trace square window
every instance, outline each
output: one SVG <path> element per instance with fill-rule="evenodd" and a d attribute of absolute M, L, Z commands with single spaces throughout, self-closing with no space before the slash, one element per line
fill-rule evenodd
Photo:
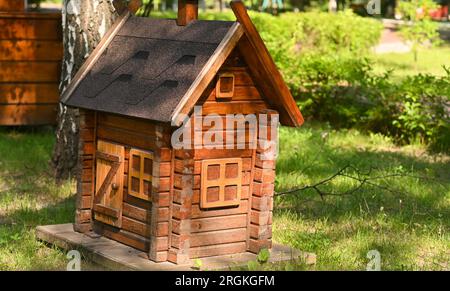
<path fill-rule="evenodd" d="M 219 75 L 216 86 L 216 99 L 220 101 L 227 101 L 231 100 L 234 94 L 235 78 L 233 74 L 229 73 L 223 73 Z"/>
<path fill-rule="evenodd" d="M 236 163 L 229 163 L 231 164 L 226 164 L 225 171 L 225 177 L 228 179 L 237 178 L 239 173 L 239 165 Z"/>
<path fill-rule="evenodd" d="M 132 192 L 134 192 L 139 193 L 140 191 L 140 179 L 135 177 L 131 177 L 131 187 L 130 187 Z"/>
<path fill-rule="evenodd" d="M 143 193 L 146 195 L 150 195 L 151 193 L 151 189 L 152 185 L 151 182 L 144 180 L 143 183 Z"/>
<path fill-rule="evenodd" d="M 139 172 L 140 170 L 141 163 L 140 160 L 141 162 L 140 156 L 136 155 L 132 155 L 132 169 L 135 171 Z"/>
<path fill-rule="evenodd" d="M 224 200 L 226 201 L 235 200 L 237 197 L 237 185 L 227 185 L 229 186 L 225 186 L 225 195 Z"/>
<path fill-rule="evenodd" d="M 152 160 L 148 158 L 144 158 L 144 174 L 149 175 L 153 174 L 152 173 Z"/>
<path fill-rule="evenodd" d="M 215 180 L 219 179 L 220 175 L 220 165 L 209 165 L 207 171 L 207 179 L 210 180 Z"/>
<path fill-rule="evenodd" d="M 219 200 L 219 196 L 220 188 L 218 187 L 211 187 L 207 188 L 207 202 L 215 202 Z"/>
<path fill-rule="evenodd" d="M 223 76 L 220 80 L 220 86 L 219 91 L 220 89 L 220 93 L 229 93 L 233 91 L 234 79 L 233 77 L 227 76 Z"/>
<path fill-rule="evenodd" d="M 152 183 L 153 161 L 153 154 L 150 152 L 143 151 L 135 149 L 130 149 L 130 157 L 128 174 L 129 178 L 128 190 L 128 194 L 135 197 L 146 200 L 150 200 L 151 198 Z"/>
<path fill-rule="evenodd" d="M 238 206 L 241 198 L 242 178 L 242 158 L 230 158 L 228 159 L 222 159 L 206 160 L 202 161 L 201 182 L 201 195 L 200 204 L 201 208 L 213 208 L 233 206 Z"/>

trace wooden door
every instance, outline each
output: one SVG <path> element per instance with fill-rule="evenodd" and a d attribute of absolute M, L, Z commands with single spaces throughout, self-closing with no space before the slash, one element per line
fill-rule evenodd
<path fill-rule="evenodd" d="M 99 140 L 97 145 L 96 160 L 96 188 L 93 207 L 94 215 L 94 219 L 101 222 L 117 227 L 121 227 L 122 219 L 123 190 L 124 172 L 124 146 L 119 145 L 105 141 Z"/>

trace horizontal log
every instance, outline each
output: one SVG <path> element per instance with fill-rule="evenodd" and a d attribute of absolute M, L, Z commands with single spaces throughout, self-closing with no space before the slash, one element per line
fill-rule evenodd
<path fill-rule="evenodd" d="M 169 162 L 154 162 L 153 175 L 153 177 L 170 177 L 171 173 L 171 163 Z"/>
<path fill-rule="evenodd" d="M 52 83 L 59 82 L 60 77 L 61 63 L 59 62 L 37 62 L 21 61 L 13 62 L 9 61 L 0 62 L 0 82 L 4 83 L 25 82 L 39 83 L 46 82 L 50 82 Z"/>
<path fill-rule="evenodd" d="M 161 222 L 157 223 L 156 231 L 155 236 L 157 237 L 168 236 L 169 230 L 169 222 L 165 221 L 167 222 Z"/>
<path fill-rule="evenodd" d="M 172 150 L 169 148 L 167 148 L 163 147 L 165 148 L 160 148 L 157 150 L 156 151 L 156 155 L 154 159 L 155 161 L 160 162 L 170 162 L 172 158 Z"/>
<path fill-rule="evenodd" d="M 272 226 L 270 225 L 262 225 L 264 226 L 253 225 L 251 224 L 249 228 L 250 238 L 260 240 L 267 240 L 272 238 Z"/>
<path fill-rule="evenodd" d="M 189 219 L 191 216 L 192 211 L 191 210 L 190 206 L 183 205 L 177 204 L 174 203 L 172 209 L 172 217 L 179 220 Z"/>
<path fill-rule="evenodd" d="M 251 210 L 250 215 L 250 221 L 252 224 L 259 225 L 271 225 L 272 223 L 272 212 L 270 211 L 263 211 Z"/>
<path fill-rule="evenodd" d="M 81 209 L 90 209 L 92 206 L 92 196 L 80 196 L 80 203 L 78 207 Z"/>
<path fill-rule="evenodd" d="M 21 14 L 9 14 L 11 15 L 4 14 L 0 15 L 0 27 L 3 27 L 0 31 L 0 39 L 19 40 L 62 40 L 61 14 L 60 13 L 53 15 L 46 14 L 39 15 L 39 13 L 33 14 L 27 13 Z M 49 18 L 53 16 L 53 19 Z"/>
<path fill-rule="evenodd" d="M 164 192 L 160 193 L 156 193 L 152 194 L 152 203 L 153 203 L 159 207 L 169 207 L 170 203 L 170 193 L 168 192 Z"/>
<path fill-rule="evenodd" d="M 145 150 L 149 150 L 151 151 L 157 149 L 158 147 L 156 144 L 155 139 L 147 135 L 113 127 L 109 127 L 101 124 L 98 124 L 97 130 L 97 134 L 98 138 L 130 146 L 139 148 Z"/>
<path fill-rule="evenodd" d="M 62 60 L 63 54 L 63 46 L 61 41 L 52 41 L 30 40 L 0 40 L 0 61 L 58 61 Z"/>
<path fill-rule="evenodd" d="M 92 168 L 85 168 L 87 169 L 83 169 L 81 174 L 82 176 L 82 181 L 84 182 L 88 182 L 92 181 L 93 177 L 93 172 Z"/>
<path fill-rule="evenodd" d="M 252 203 L 251 208 L 260 211 L 269 211 L 273 210 L 273 197 L 271 196 L 264 196 L 260 197 L 256 196 L 252 196 Z"/>
<path fill-rule="evenodd" d="M 161 178 L 157 178 L 157 182 L 154 181 L 152 189 L 153 193 L 167 192 L 170 191 L 170 177 L 163 177 Z M 155 179 L 156 181 L 156 178 Z"/>
<path fill-rule="evenodd" d="M 90 182 L 81 182 L 81 195 L 84 196 L 92 196 L 93 188 L 93 184 Z"/>
<path fill-rule="evenodd" d="M 83 109 L 79 109 L 80 117 L 80 128 L 92 128 L 95 126 L 95 122 L 96 118 L 95 117 L 96 115 L 94 111 Z"/>
<path fill-rule="evenodd" d="M 268 109 L 268 107 L 265 102 L 255 101 L 251 102 L 245 101 L 233 101 L 229 102 L 221 102 L 219 107 L 216 102 L 204 102 L 202 109 L 202 114 L 206 115 L 211 114 L 248 114 L 257 113 L 261 110 Z"/>
<path fill-rule="evenodd" d="M 198 149 L 194 151 L 194 159 L 196 160 L 211 159 L 228 158 L 241 157 L 243 158 L 248 157 L 252 157 L 252 155 L 254 150 L 250 149 L 231 149 L 227 150 L 215 149 Z"/>
<path fill-rule="evenodd" d="M 204 209 L 200 209 L 199 205 L 193 205 L 192 208 L 192 219 L 199 218 L 201 218 L 222 216 L 225 220 L 227 215 L 243 214 L 248 212 L 248 200 L 241 200 L 239 206 L 235 207 L 229 207 L 218 209 L 210 209 L 212 210 Z"/>
<path fill-rule="evenodd" d="M 272 169 L 263 169 L 256 167 L 255 166 L 254 173 L 254 180 L 258 182 L 265 183 L 274 183 L 275 177 L 275 171 Z"/>
<path fill-rule="evenodd" d="M 158 211 L 158 221 L 160 222 L 169 221 L 169 207 L 159 207 L 157 211 Z"/>
<path fill-rule="evenodd" d="M 256 157 L 255 162 L 255 166 L 259 168 L 266 169 L 275 169 L 276 165 L 276 161 L 274 160 L 267 160 L 262 158 L 260 154 L 257 154 Z"/>
<path fill-rule="evenodd" d="M 263 249 L 270 249 L 272 246 L 272 240 L 270 239 L 260 240 L 250 239 L 249 242 L 249 246 L 248 250 L 253 253 L 257 254 Z"/>
<path fill-rule="evenodd" d="M 242 253 L 246 251 L 246 242 L 236 242 L 238 243 L 222 244 L 190 248 L 189 253 L 191 259 L 198 258 L 213 256 L 221 255 L 236 254 Z"/>
<path fill-rule="evenodd" d="M 82 162 L 82 168 L 85 169 L 89 169 L 93 167 L 93 160 L 91 159 L 87 160 L 89 159 L 83 159 Z"/>
<path fill-rule="evenodd" d="M 226 217 L 226 220 L 222 217 L 213 217 L 209 218 L 195 219 L 191 220 L 191 233 L 212 231 L 229 229 L 240 228 L 246 227 L 247 221 L 247 214 L 240 214 L 238 215 L 231 215 Z"/>
<path fill-rule="evenodd" d="M 95 150 L 95 146 L 93 142 L 91 142 L 85 141 L 87 142 L 83 142 L 83 148 L 82 146 L 83 152 L 83 154 L 89 154 L 94 155 L 96 151 Z"/>
<path fill-rule="evenodd" d="M 148 252 L 150 245 L 150 240 L 146 238 L 136 234 L 107 225 L 97 221 L 95 221 L 94 226 L 94 231 L 99 234 L 127 245 L 133 247 L 142 251 Z"/>
<path fill-rule="evenodd" d="M 147 224 L 133 219 L 126 216 L 122 216 L 122 229 L 123 229 L 147 238 L 150 238 L 150 226 Z"/>
<path fill-rule="evenodd" d="M 95 132 L 94 128 L 80 128 L 80 139 L 84 142 L 93 142 L 95 138 Z"/>
<path fill-rule="evenodd" d="M 0 11 L 4 12 L 7 11 L 23 11 L 25 8 L 25 2 L 23 1 L 18 1 L 4 0 L 0 0 Z"/>
<path fill-rule="evenodd" d="M 151 202 L 147 200 L 143 200 L 136 197 L 132 196 L 128 194 L 127 189 L 124 189 L 124 202 L 125 202 L 134 206 L 150 211 L 152 207 L 152 206 Z"/>
<path fill-rule="evenodd" d="M 235 85 L 234 90 L 234 94 L 232 98 L 233 101 L 261 101 L 263 100 L 256 87 L 252 86 L 241 86 Z M 211 94 L 210 94 L 206 100 L 206 101 L 211 102 L 217 102 L 217 106 L 221 106 L 222 102 L 216 101 L 216 90 L 212 90 Z"/>
<path fill-rule="evenodd" d="M 258 181 L 254 181 L 253 184 L 253 189 L 252 194 L 259 197 L 266 196 L 273 196 L 274 192 L 274 184 L 257 182 Z"/>
<path fill-rule="evenodd" d="M 154 246 L 151 247 L 155 249 L 156 249 L 157 252 L 166 251 L 168 250 L 168 238 L 167 236 L 163 236 L 161 237 L 153 237 L 151 238 L 151 242 Z"/>
<path fill-rule="evenodd" d="M 124 202 L 123 204 L 123 208 L 122 212 L 124 217 L 125 216 L 134 219 L 138 221 L 146 223 L 150 222 L 151 215 L 151 211 L 147 209 L 145 209 L 132 205 L 128 203 Z"/>
<path fill-rule="evenodd" d="M 247 233 L 246 228 L 238 228 L 240 229 L 235 229 L 216 231 L 191 234 L 189 238 L 189 243 L 191 247 L 205 246 L 210 245 L 214 245 L 224 243 L 240 242 L 246 240 Z M 179 245 L 178 239 L 179 240 L 181 235 L 173 234 L 172 239 L 174 246 Z"/>
<path fill-rule="evenodd" d="M 79 224 L 86 223 L 90 222 L 91 220 L 91 210 L 89 209 L 77 209 L 76 212 L 75 218 L 75 222 Z"/>
<path fill-rule="evenodd" d="M 12 83 L 0 83 L 0 104 L 4 105 L 19 104 L 45 104 L 54 103 L 56 108 L 56 105 L 59 101 L 59 96 L 58 83 L 42 84 L 34 84 Z"/>
<path fill-rule="evenodd" d="M 54 104 L 52 105 L 0 105 L 0 125 L 18 126 L 21 125 L 37 125 L 56 124 L 57 106 L 58 105 Z"/>
<path fill-rule="evenodd" d="M 145 120 L 132 118 L 119 116 L 114 114 L 98 113 L 98 123 L 105 126 L 110 127 L 116 128 L 147 135 L 148 136 L 154 137 L 158 136 L 159 139 L 164 139 L 169 145 L 171 134 L 171 127 L 166 127 L 162 125 L 156 124 Z"/>
<path fill-rule="evenodd" d="M 93 209 L 94 212 L 97 213 L 111 217 L 115 219 L 118 219 L 120 216 L 120 210 L 105 205 L 99 204 L 94 204 Z"/>
<path fill-rule="evenodd" d="M 168 251 L 157 251 L 156 254 L 156 256 L 151 258 L 152 261 L 159 262 L 166 262 L 168 259 Z"/>

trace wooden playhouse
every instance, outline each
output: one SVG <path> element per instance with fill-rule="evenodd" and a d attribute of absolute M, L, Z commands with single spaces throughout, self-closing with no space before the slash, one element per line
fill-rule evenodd
<path fill-rule="evenodd" d="M 275 159 L 262 159 L 266 147 L 250 148 L 250 136 L 241 145 L 237 139 L 233 147 L 211 149 L 194 144 L 196 139 L 186 142 L 193 147 L 173 147 L 173 135 L 189 121 L 195 125 L 187 131 L 194 136 L 210 134 L 211 124 L 195 123 L 194 107 L 201 109 L 201 116 L 213 114 L 221 121 L 229 114 L 264 114 L 269 117 L 257 128 L 269 127 L 270 119 L 279 119 L 282 124 L 289 126 L 300 126 L 303 121 L 302 115 L 241 2 L 232 2 L 231 6 L 237 18 L 237 22 L 197 20 L 197 1 L 179 0 L 178 20 L 140 18 L 127 12 L 120 17 L 77 74 L 62 98 L 63 104 L 80 109 L 80 134 L 79 157 L 80 173 L 78 180 L 75 231 L 104 236 L 148 253 L 149 259 L 158 262 L 188 263 L 190 259 L 247 252 L 257 253 L 261 248 L 270 248 L 275 168 Z M 237 127 L 230 132 L 228 128 L 214 131 L 217 136 L 229 137 L 239 133 Z M 255 139 L 264 140 L 271 136 L 258 133 Z"/>
<path fill-rule="evenodd" d="M 0 126 L 55 124 L 60 93 L 58 89 L 63 51 L 62 38 L 62 18 L 61 11 L 55 10 L 46 10 L 32 11 L 26 9 L 26 0 L 0 0 Z"/>

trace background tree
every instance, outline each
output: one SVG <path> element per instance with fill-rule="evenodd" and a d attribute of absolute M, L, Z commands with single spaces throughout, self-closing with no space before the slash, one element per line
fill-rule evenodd
<path fill-rule="evenodd" d="M 439 24 L 431 20 L 430 14 L 430 10 L 437 8 L 437 4 L 432 0 L 412 0 L 408 1 L 401 1 L 399 4 L 399 10 L 406 22 L 401 28 L 402 35 L 409 43 L 410 41 L 415 63 L 417 63 L 418 57 L 418 50 L 420 46 L 429 45 L 435 45 L 440 43 L 440 40 L 438 30 Z"/>
<path fill-rule="evenodd" d="M 113 23 L 118 14 L 116 11 L 127 9 L 127 5 L 135 6 L 138 1 L 118 0 L 94 0 L 90 1 L 72 0 L 63 0 L 63 30 L 64 54 L 60 87 L 61 94 L 65 90 L 78 70 L 95 47 Z M 56 130 L 56 143 L 53 152 L 52 163 L 55 177 L 59 180 L 67 178 L 74 174 L 77 162 L 79 125 L 78 118 L 78 110 L 69 108 L 61 104 L 58 106 L 58 124 Z"/>

